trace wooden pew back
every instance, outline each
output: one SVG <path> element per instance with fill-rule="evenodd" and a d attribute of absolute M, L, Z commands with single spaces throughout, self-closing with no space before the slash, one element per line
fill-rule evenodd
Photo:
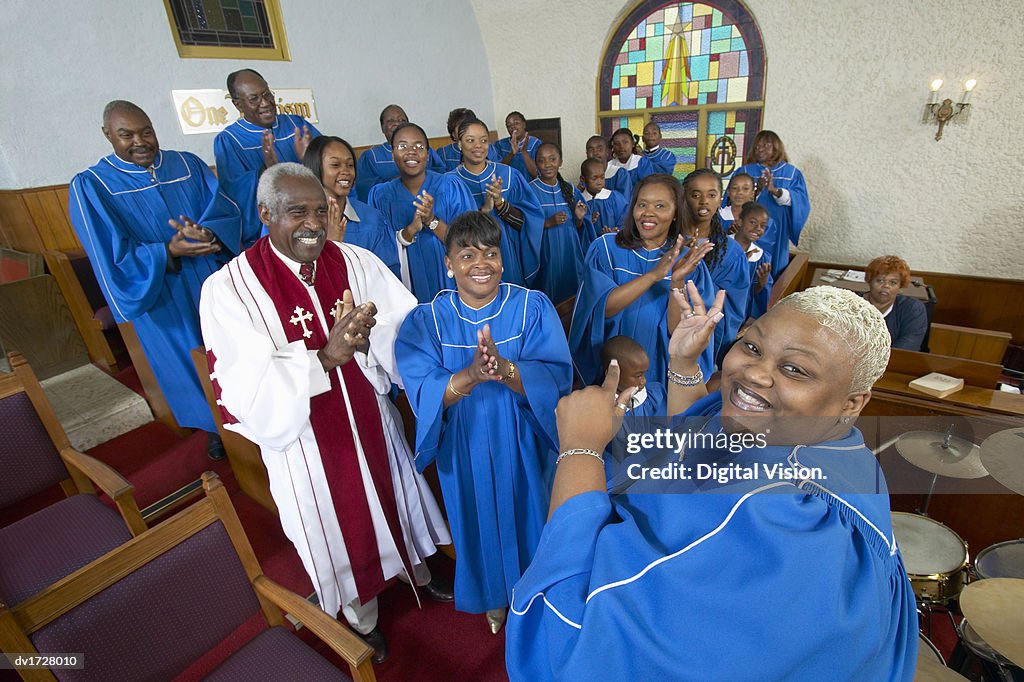
<path fill-rule="evenodd" d="M 988 363 L 1001 364 L 1012 336 L 1009 332 L 980 329 L 937 323 L 932 323 L 929 344 L 930 351 L 934 354 L 980 361 Z"/>

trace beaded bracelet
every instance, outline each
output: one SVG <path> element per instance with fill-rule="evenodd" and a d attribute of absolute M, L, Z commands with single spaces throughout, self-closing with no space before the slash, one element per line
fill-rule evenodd
<path fill-rule="evenodd" d="M 586 455 L 591 456 L 599 460 L 603 465 L 604 461 L 604 456 L 593 449 L 579 448 L 567 450 L 560 454 L 556 460 L 556 467 L 564 458 L 575 455 Z"/>
<path fill-rule="evenodd" d="M 691 376 L 686 376 L 669 369 L 667 375 L 667 380 L 672 383 L 686 387 L 690 387 L 698 385 L 703 381 L 703 375 L 699 367 L 697 373 Z"/>

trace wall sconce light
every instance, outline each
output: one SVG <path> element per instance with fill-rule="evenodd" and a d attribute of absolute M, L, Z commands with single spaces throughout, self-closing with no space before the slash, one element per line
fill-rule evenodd
<path fill-rule="evenodd" d="M 940 78 L 931 82 L 931 93 L 925 108 L 922 123 L 929 124 L 937 124 L 938 128 L 935 137 L 936 141 L 941 141 L 945 125 L 956 117 L 958 123 L 965 124 L 970 117 L 970 105 L 969 100 L 972 92 L 977 83 L 976 79 L 969 79 L 964 84 L 964 90 L 960 102 L 955 103 L 949 98 L 945 98 L 939 101 L 939 91 L 944 83 Z"/>

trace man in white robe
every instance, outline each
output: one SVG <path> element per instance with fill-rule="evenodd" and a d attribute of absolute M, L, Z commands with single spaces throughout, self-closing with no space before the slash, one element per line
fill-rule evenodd
<path fill-rule="evenodd" d="M 397 331 L 416 300 L 374 254 L 356 246 L 326 241 L 327 202 L 319 179 L 300 164 L 280 163 L 265 171 L 259 183 L 258 199 L 261 218 L 270 234 L 205 281 L 199 312 L 215 393 L 226 427 L 259 444 L 284 531 L 294 544 L 326 613 L 337 616 L 339 610 L 376 650 L 378 662 L 386 656 L 387 644 L 377 625 L 376 596 L 393 576 L 408 581 L 436 600 L 451 601 L 451 592 L 432 581 L 424 559 L 450 540 L 442 515 L 424 479 L 416 473 L 397 412 L 387 396 L 393 382 L 401 385 L 392 348 Z"/>

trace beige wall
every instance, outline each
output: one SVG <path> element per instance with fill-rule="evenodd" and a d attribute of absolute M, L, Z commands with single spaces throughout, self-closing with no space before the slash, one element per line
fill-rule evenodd
<path fill-rule="evenodd" d="M 1024 139 L 1019 122 L 1024 54 L 1019 38 L 1019 3 L 1009 0 L 968 3 L 952 0 L 869 2 L 865 0 L 749 0 L 747 4 L 762 32 L 768 58 L 765 126 L 778 132 L 807 179 L 813 208 L 801 246 L 810 249 L 816 259 L 862 264 L 886 251 L 904 256 L 914 269 L 1002 277 L 1024 277 L 1024 256 L 1019 242 L 1024 238 Z M 586 138 L 595 132 L 595 83 L 604 43 L 618 17 L 634 4 L 616 0 L 519 0 L 514 6 L 493 0 L 470 0 L 481 29 L 491 71 L 496 116 L 518 108 L 528 117 L 561 116 L 567 178 L 576 176 Z M 965 126 L 949 126 L 942 142 L 934 142 L 935 127 L 918 123 L 931 80 L 945 79 L 944 95 L 956 98 L 965 79 L 977 78 L 971 121 Z"/>

